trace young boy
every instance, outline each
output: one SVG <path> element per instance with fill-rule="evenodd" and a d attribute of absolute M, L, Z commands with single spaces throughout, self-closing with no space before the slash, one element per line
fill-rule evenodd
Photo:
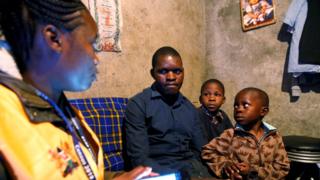
<path fill-rule="evenodd" d="M 216 79 L 209 79 L 202 84 L 201 89 L 199 100 L 201 105 L 198 109 L 200 119 L 203 131 L 208 143 L 214 138 L 219 136 L 225 130 L 233 127 L 226 113 L 220 109 L 221 105 L 225 102 L 225 97 L 224 95 L 225 91 L 224 86 L 222 82 Z"/>
<path fill-rule="evenodd" d="M 234 129 L 229 129 L 223 132 L 220 137 L 214 139 L 208 144 L 203 147 L 202 156 L 209 166 L 217 176 L 226 178 L 237 179 L 255 178 L 256 179 L 284 179 L 289 171 L 289 161 L 283 143 L 282 138 L 275 128 L 268 124 L 262 121 L 263 117 L 269 112 L 269 99 L 267 94 L 263 91 L 256 88 L 250 87 L 242 90 L 236 95 L 234 103 L 234 117 L 237 123 Z"/>

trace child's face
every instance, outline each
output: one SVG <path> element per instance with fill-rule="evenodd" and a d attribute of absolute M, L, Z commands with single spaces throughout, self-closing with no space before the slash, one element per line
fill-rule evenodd
<path fill-rule="evenodd" d="M 215 83 L 207 83 L 204 88 L 201 94 L 200 99 L 200 103 L 204 106 L 211 112 L 216 112 L 221 106 L 224 102 L 225 99 L 223 90 L 219 84 Z"/>
<path fill-rule="evenodd" d="M 267 112 L 265 108 L 262 103 L 261 97 L 257 92 L 249 91 L 243 91 L 239 93 L 238 93 L 235 99 L 234 104 L 234 118 L 236 122 L 243 126 L 256 124 L 257 122 L 261 120 L 261 116 L 262 118 Z"/>

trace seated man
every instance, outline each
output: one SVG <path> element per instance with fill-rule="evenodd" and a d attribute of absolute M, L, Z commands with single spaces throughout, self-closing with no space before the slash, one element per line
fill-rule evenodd
<path fill-rule="evenodd" d="M 197 111 L 190 101 L 179 92 L 183 82 L 184 76 L 184 71 L 181 57 L 177 51 L 171 47 L 162 47 L 155 52 L 152 59 L 152 64 L 151 75 L 155 81 L 152 85 L 130 99 L 126 108 L 124 125 L 127 149 L 127 153 L 129 160 L 129 164 L 135 167 L 139 165 L 144 165 L 151 166 L 156 173 L 164 174 L 179 171 L 184 175 L 195 177 L 204 177 L 209 175 L 206 167 L 202 165 L 199 154 L 201 147 L 206 142 L 200 128 L 200 123 Z"/>

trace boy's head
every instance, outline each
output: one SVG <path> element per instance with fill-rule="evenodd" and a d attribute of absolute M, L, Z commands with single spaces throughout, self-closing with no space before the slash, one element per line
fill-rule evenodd
<path fill-rule="evenodd" d="M 170 47 L 162 47 L 155 52 L 152 58 L 152 68 L 150 72 L 155 81 L 156 86 L 158 90 L 161 94 L 165 95 L 169 95 L 169 96 L 178 94 L 183 82 L 184 76 L 184 70 L 182 60 L 180 55 L 174 48 Z"/>
<path fill-rule="evenodd" d="M 267 93 L 260 89 L 252 87 L 247 88 L 243 89 L 239 92 L 238 92 L 235 98 L 234 103 L 234 117 L 235 121 L 241 125 L 246 126 L 252 127 L 253 125 L 262 120 L 264 116 L 268 113 L 269 109 L 269 98 L 267 94 Z"/>
<path fill-rule="evenodd" d="M 202 84 L 201 89 L 199 100 L 202 105 L 209 111 L 212 113 L 214 113 L 218 111 L 221 106 L 225 101 L 225 97 L 224 95 L 225 91 L 224 86 L 222 82 L 216 79 L 209 79 Z"/>

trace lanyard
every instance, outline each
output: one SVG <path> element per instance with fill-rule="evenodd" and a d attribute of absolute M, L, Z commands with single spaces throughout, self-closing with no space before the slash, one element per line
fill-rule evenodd
<path fill-rule="evenodd" d="M 71 134 L 74 143 L 74 147 L 78 157 L 84 169 L 86 174 L 90 180 L 94 180 L 96 179 L 92 170 L 92 169 L 89 164 L 87 159 L 84 154 L 81 148 L 80 143 L 77 137 L 75 130 L 70 122 L 63 112 L 58 106 L 57 104 L 44 94 L 38 90 L 36 90 L 36 94 L 40 97 L 47 101 L 55 110 L 58 114 L 63 120 L 66 123 L 67 127 L 67 128 Z M 84 136 L 84 134 L 79 125 L 76 121 L 75 118 L 73 118 L 71 119 L 76 129 L 78 130 L 79 134 L 79 135 L 84 143 L 84 144 L 89 151 L 95 160 L 93 153 L 93 152 Z"/>
<path fill-rule="evenodd" d="M 68 113 L 71 118 L 71 120 L 78 133 L 79 136 L 86 147 L 89 151 L 96 163 L 97 161 L 94 154 L 92 149 L 89 144 L 86 138 L 85 137 L 84 133 L 78 122 L 77 118 L 75 116 L 74 118 L 71 112 L 70 113 L 70 108 L 67 107 L 66 109 Z"/>
<path fill-rule="evenodd" d="M 95 161 L 96 163 L 97 161 L 93 152 L 93 151 L 84 135 L 84 134 L 77 121 L 75 117 L 72 117 L 71 120 L 78 133 L 78 134 L 80 137 L 85 146 L 89 151 Z"/>

